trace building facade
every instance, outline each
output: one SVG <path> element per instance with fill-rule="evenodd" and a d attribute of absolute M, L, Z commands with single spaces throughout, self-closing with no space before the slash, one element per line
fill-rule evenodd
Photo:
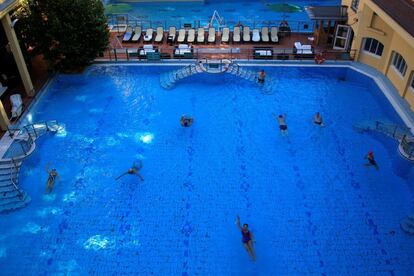
<path fill-rule="evenodd" d="M 356 50 L 355 60 L 373 67 L 385 75 L 392 83 L 397 90 L 401 97 L 407 101 L 414 112 L 414 2 L 410 0 L 343 0 L 342 4 L 348 6 L 348 25 L 352 27 L 353 37 L 351 48 Z"/>

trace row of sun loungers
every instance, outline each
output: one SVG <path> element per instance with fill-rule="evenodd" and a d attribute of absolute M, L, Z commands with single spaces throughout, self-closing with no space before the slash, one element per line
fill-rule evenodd
<path fill-rule="evenodd" d="M 268 27 L 263 27 L 260 29 L 253 29 L 251 33 L 249 26 L 242 27 L 234 27 L 232 34 L 233 41 L 234 43 L 247 42 L 261 42 L 268 43 L 266 42 L 279 43 L 278 32 L 278 27 L 271 27 L 270 32 Z M 189 43 L 205 43 L 205 28 L 197 28 L 197 34 L 195 29 L 180 29 L 177 37 L 177 32 L 175 27 L 170 27 L 167 38 L 167 42 L 171 43 L 175 42 L 182 43 L 186 42 Z M 143 37 L 143 42 L 150 42 L 153 40 L 158 43 L 162 43 L 164 38 L 164 29 L 161 27 L 157 27 L 154 39 L 154 30 L 151 28 L 147 29 Z M 141 27 L 136 27 L 134 31 L 131 26 L 127 27 L 127 28 L 123 38 L 124 43 L 130 41 L 135 42 L 139 41 L 142 33 Z M 221 35 L 221 43 L 229 43 L 231 33 L 229 28 L 223 28 Z M 216 33 L 215 28 L 208 28 L 207 43 L 216 43 Z"/>

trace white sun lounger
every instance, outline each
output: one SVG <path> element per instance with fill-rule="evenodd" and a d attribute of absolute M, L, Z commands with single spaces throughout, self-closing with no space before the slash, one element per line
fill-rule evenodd
<path fill-rule="evenodd" d="M 163 39 L 164 33 L 163 27 L 157 27 L 155 39 L 155 42 L 160 43 L 162 43 Z"/>
<path fill-rule="evenodd" d="M 261 33 L 262 37 L 262 42 L 269 42 L 269 31 L 268 27 L 262 27 Z"/>
<path fill-rule="evenodd" d="M 133 30 L 134 29 L 130 26 L 128 26 L 126 31 L 123 37 L 123 41 L 126 42 L 130 40 L 132 36 Z"/>
<path fill-rule="evenodd" d="M 197 35 L 197 42 L 200 43 L 204 43 L 205 41 L 205 32 L 204 28 L 198 28 Z"/>
<path fill-rule="evenodd" d="M 208 42 L 210 43 L 214 43 L 216 38 L 215 30 L 216 29 L 211 27 L 209 28 L 208 37 Z"/>
<path fill-rule="evenodd" d="M 142 56 L 146 56 L 148 52 L 149 53 L 157 52 L 157 48 L 156 50 L 153 45 L 143 45 L 143 48 L 139 50 L 139 54 L 142 58 Z"/>
<path fill-rule="evenodd" d="M 16 118 L 18 118 L 21 114 L 23 110 L 23 103 L 20 94 L 14 94 L 10 96 L 10 100 L 12 105 L 12 109 L 11 114 L 12 112 L 11 119 Z"/>
<path fill-rule="evenodd" d="M 153 37 L 153 30 L 154 29 L 150 28 L 146 30 L 146 33 L 144 37 L 144 41 L 147 42 L 151 41 Z"/>
<path fill-rule="evenodd" d="M 175 49 L 174 54 L 176 56 L 184 56 L 186 54 L 190 54 L 192 53 L 192 49 L 190 45 L 184 44 L 179 44 L 177 48 Z"/>
<path fill-rule="evenodd" d="M 271 27 L 271 42 L 276 43 L 278 43 L 279 42 L 278 37 L 278 31 L 277 27 Z"/>
<path fill-rule="evenodd" d="M 252 34 L 252 41 L 255 42 L 260 42 L 260 33 L 259 29 L 253 29 Z"/>
<path fill-rule="evenodd" d="M 140 41 L 139 40 L 141 36 L 142 30 L 140 26 L 138 26 L 135 29 L 135 31 L 134 35 L 133 35 L 131 40 L 134 42 Z"/>
<path fill-rule="evenodd" d="M 168 39 L 167 37 L 167 42 L 172 43 L 175 41 L 176 33 L 176 28 L 173 26 L 169 28 Z"/>
<path fill-rule="evenodd" d="M 186 30 L 184 29 L 180 29 L 178 35 L 177 42 L 179 43 L 183 43 L 185 41 L 186 35 Z"/>
<path fill-rule="evenodd" d="M 220 40 L 224 43 L 228 43 L 230 38 L 229 36 L 230 32 L 229 28 L 225 27 L 226 28 L 223 28 L 222 36 L 222 40 Z"/>
<path fill-rule="evenodd" d="M 303 45 L 299 42 L 295 42 L 294 45 L 296 49 L 296 53 L 301 54 L 309 54 L 309 55 L 313 54 L 312 47 L 311 45 Z"/>
<path fill-rule="evenodd" d="M 241 39 L 240 31 L 240 27 L 234 27 L 233 32 L 233 42 L 235 42 L 239 43 Z"/>
<path fill-rule="evenodd" d="M 246 27 L 243 27 L 243 41 L 246 42 L 250 42 L 251 39 L 250 34 L 250 29 L 247 25 Z"/>
<path fill-rule="evenodd" d="M 195 29 L 189 29 L 188 32 L 187 42 L 190 43 L 194 43 L 195 41 Z"/>

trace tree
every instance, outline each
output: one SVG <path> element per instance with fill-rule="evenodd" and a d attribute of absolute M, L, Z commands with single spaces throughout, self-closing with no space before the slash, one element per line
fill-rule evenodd
<path fill-rule="evenodd" d="M 109 39 L 109 34 L 104 13 L 104 8 L 101 0 L 23 0 L 19 9 L 17 9 L 14 16 L 20 20 L 16 26 L 16 31 L 21 41 L 22 46 L 26 49 L 32 48 L 31 55 L 43 54 L 44 58 L 52 69 L 67 71 L 70 70 L 76 70 L 89 64 L 96 56 L 107 48 Z"/>

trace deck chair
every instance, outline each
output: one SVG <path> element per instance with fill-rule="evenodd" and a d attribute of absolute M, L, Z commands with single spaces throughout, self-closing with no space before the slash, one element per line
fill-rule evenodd
<path fill-rule="evenodd" d="M 135 32 L 131 40 L 134 42 L 138 42 L 141 36 L 142 30 L 140 26 L 138 26 L 135 28 Z"/>
<path fill-rule="evenodd" d="M 163 39 L 164 33 L 163 27 L 157 27 L 156 31 L 156 35 L 154 41 L 158 43 L 162 43 Z"/>
<path fill-rule="evenodd" d="M 262 27 L 261 33 L 262 37 L 262 42 L 269 42 L 269 31 L 268 27 Z"/>
<path fill-rule="evenodd" d="M 144 37 L 144 42 L 148 42 L 152 41 L 153 36 L 153 32 L 154 32 L 152 28 L 148 28 L 146 31 L 146 33 Z"/>
<path fill-rule="evenodd" d="M 12 109 L 11 114 L 12 112 L 11 119 L 16 118 L 18 118 L 21 114 L 23 110 L 23 103 L 20 94 L 14 94 L 10 96 L 10 100 L 12 105 Z"/>
<path fill-rule="evenodd" d="M 255 42 L 260 42 L 260 33 L 259 29 L 253 29 L 252 34 L 252 41 Z"/>
<path fill-rule="evenodd" d="M 183 43 L 185 41 L 186 35 L 186 30 L 184 29 L 180 29 L 179 32 L 177 40 L 178 43 Z"/>
<path fill-rule="evenodd" d="M 294 45 L 297 54 L 312 55 L 313 55 L 312 46 L 310 45 L 302 45 L 301 42 L 295 42 Z"/>
<path fill-rule="evenodd" d="M 243 41 L 246 42 L 250 42 L 251 39 L 250 34 L 250 29 L 247 25 L 246 27 L 243 27 Z"/>
<path fill-rule="evenodd" d="M 187 42 L 190 43 L 194 43 L 195 41 L 195 29 L 189 29 L 188 32 Z"/>
<path fill-rule="evenodd" d="M 133 30 L 132 26 L 128 26 L 126 31 L 123 37 L 123 42 L 129 42 L 127 41 L 131 40 L 132 34 L 133 36 Z"/>
<path fill-rule="evenodd" d="M 208 42 L 210 43 L 214 43 L 216 38 L 215 28 L 211 27 L 210 26 L 208 33 Z"/>
<path fill-rule="evenodd" d="M 198 28 L 197 35 L 197 42 L 200 43 L 204 43 L 205 41 L 205 32 L 204 28 Z"/>
<path fill-rule="evenodd" d="M 280 42 L 279 41 L 278 36 L 278 31 L 277 27 L 271 27 L 271 42 L 276 43 Z"/>
<path fill-rule="evenodd" d="M 229 41 L 229 36 L 230 32 L 229 28 L 225 27 L 226 28 L 223 28 L 222 36 L 222 40 L 220 40 L 224 43 L 228 43 Z"/>
<path fill-rule="evenodd" d="M 241 39 L 240 31 L 240 27 L 234 27 L 233 32 L 233 42 L 239 43 Z"/>
<path fill-rule="evenodd" d="M 169 43 L 173 43 L 175 41 L 176 33 L 176 29 L 173 25 L 173 27 L 170 27 L 169 30 L 167 41 Z"/>

